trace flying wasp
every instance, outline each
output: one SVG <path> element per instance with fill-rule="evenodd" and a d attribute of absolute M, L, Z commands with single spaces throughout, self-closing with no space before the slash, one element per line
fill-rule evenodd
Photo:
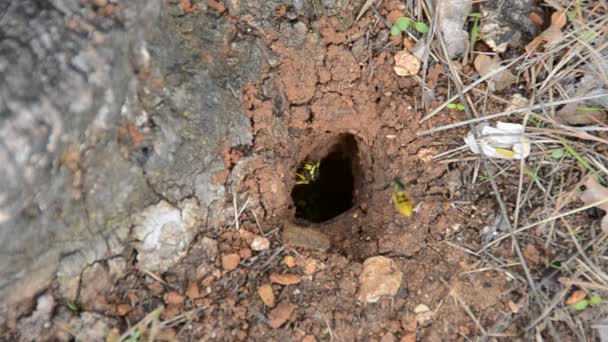
<path fill-rule="evenodd" d="M 296 185 L 307 185 L 317 180 L 319 176 L 320 160 L 315 163 L 311 163 L 305 162 L 300 172 L 301 173 L 296 173 Z"/>
<path fill-rule="evenodd" d="M 391 183 L 392 191 L 392 200 L 394 204 L 397 211 L 406 217 L 411 217 L 413 214 L 413 204 L 406 187 L 403 181 L 399 177 L 395 177 Z"/>

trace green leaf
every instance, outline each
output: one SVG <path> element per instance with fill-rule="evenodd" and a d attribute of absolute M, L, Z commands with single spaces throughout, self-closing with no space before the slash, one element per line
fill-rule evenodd
<path fill-rule="evenodd" d="M 481 14 L 478 12 L 472 12 L 474 13 L 469 13 L 468 16 L 476 18 L 480 18 Z"/>
<path fill-rule="evenodd" d="M 558 149 L 554 151 L 553 152 L 551 155 L 552 158 L 555 159 L 559 159 L 563 157 L 564 155 L 564 150 L 562 149 Z"/>
<path fill-rule="evenodd" d="M 458 103 L 456 106 L 456 109 L 462 111 L 466 110 L 465 109 L 465 106 L 462 104 Z"/>
<path fill-rule="evenodd" d="M 447 108 L 450 109 L 456 109 L 457 107 L 457 105 L 453 103 L 451 103 L 447 105 Z"/>
<path fill-rule="evenodd" d="M 415 30 L 421 33 L 426 33 L 429 31 L 429 27 L 423 22 L 417 22 L 414 24 Z"/>
<path fill-rule="evenodd" d="M 561 138 L 560 141 L 568 153 L 574 157 L 579 163 L 579 164 L 591 172 L 597 175 L 597 171 L 577 152 L 568 144 L 567 144 L 565 139 Z"/>
<path fill-rule="evenodd" d="M 401 32 L 401 31 L 397 26 L 393 26 L 390 31 L 390 34 L 393 36 L 399 35 Z"/>
<path fill-rule="evenodd" d="M 71 311 L 78 312 L 80 311 L 80 306 L 79 308 L 78 304 L 71 302 L 67 302 L 66 305 Z"/>
<path fill-rule="evenodd" d="M 411 24 L 411 20 L 405 17 L 398 17 L 395 22 L 395 26 L 398 27 L 399 30 L 404 31 L 408 30 Z"/>
<path fill-rule="evenodd" d="M 578 302 L 574 305 L 574 308 L 577 310 L 583 310 L 588 307 L 589 303 L 589 301 L 587 300 L 583 300 Z"/>
<path fill-rule="evenodd" d="M 595 32 L 591 31 L 586 31 L 582 33 L 581 32 L 580 39 L 587 43 L 591 43 L 595 40 L 596 36 Z"/>
<path fill-rule="evenodd" d="M 602 302 L 602 298 L 596 295 L 594 296 L 592 296 L 589 301 L 591 305 L 597 305 L 601 303 Z"/>

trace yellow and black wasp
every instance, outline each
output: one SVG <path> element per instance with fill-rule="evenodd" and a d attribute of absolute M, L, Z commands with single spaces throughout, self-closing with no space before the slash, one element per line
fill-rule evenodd
<path fill-rule="evenodd" d="M 403 215 L 410 218 L 413 214 L 413 203 L 409 195 L 406 187 L 403 181 L 399 177 L 395 177 L 391 183 L 392 193 L 392 200 L 394 204 L 397 211 Z"/>
<path fill-rule="evenodd" d="M 316 161 L 318 162 L 312 163 L 305 162 L 299 173 L 296 173 L 296 185 L 307 185 L 317 180 L 319 176 L 320 161 Z"/>

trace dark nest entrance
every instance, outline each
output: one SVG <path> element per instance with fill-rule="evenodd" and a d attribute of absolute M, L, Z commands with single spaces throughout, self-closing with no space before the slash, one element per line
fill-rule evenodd
<path fill-rule="evenodd" d="M 356 195 L 361 184 L 361 170 L 358 145 L 355 137 L 351 134 L 341 134 L 323 146 L 319 146 L 319 151 L 326 151 L 320 153 L 320 158 L 310 157 L 302 162 L 297 172 L 296 178 L 299 183 L 294 186 L 291 195 L 296 208 L 295 218 L 302 219 L 310 222 L 319 223 L 329 220 L 351 209 L 356 202 Z"/>

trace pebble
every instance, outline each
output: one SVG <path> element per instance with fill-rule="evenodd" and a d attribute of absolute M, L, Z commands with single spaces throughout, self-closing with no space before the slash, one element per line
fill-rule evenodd
<path fill-rule="evenodd" d="M 266 306 L 271 308 L 275 306 L 275 296 L 271 285 L 269 284 L 263 284 L 258 290 L 258 294 L 262 300 L 262 301 Z"/>
<path fill-rule="evenodd" d="M 270 278 L 271 282 L 276 283 L 282 285 L 293 285 L 298 284 L 301 282 L 301 278 L 297 275 L 293 274 L 285 274 L 271 273 Z"/>
<path fill-rule="evenodd" d="M 234 253 L 233 254 L 229 254 L 222 256 L 222 267 L 224 270 L 231 271 L 236 269 L 239 265 L 241 259 L 239 255 Z"/>
<path fill-rule="evenodd" d="M 259 236 L 255 236 L 250 246 L 253 251 L 262 251 L 266 250 L 270 248 L 270 241 L 268 238 L 261 236 L 257 235 Z"/>
<path fill-rule="evenodd" d="M 375 303 L 383 296 L 395 296 L 401 286 L 402 278 L 402 273 L 395 264 L 392 259 L 382 256 L 370 257 L 364 261 L 362 270 L 359 277 L 360 289 L 358 295 L 358 300 L 364 303 Z"/>
<path fill-rule="evenodd" d="M 288 255 L 284 257 L 283 261 L 287 267 L 291 268 L 295 266 L 296 265 L 296 261 L 294 257 L 290 255 Z"/>

